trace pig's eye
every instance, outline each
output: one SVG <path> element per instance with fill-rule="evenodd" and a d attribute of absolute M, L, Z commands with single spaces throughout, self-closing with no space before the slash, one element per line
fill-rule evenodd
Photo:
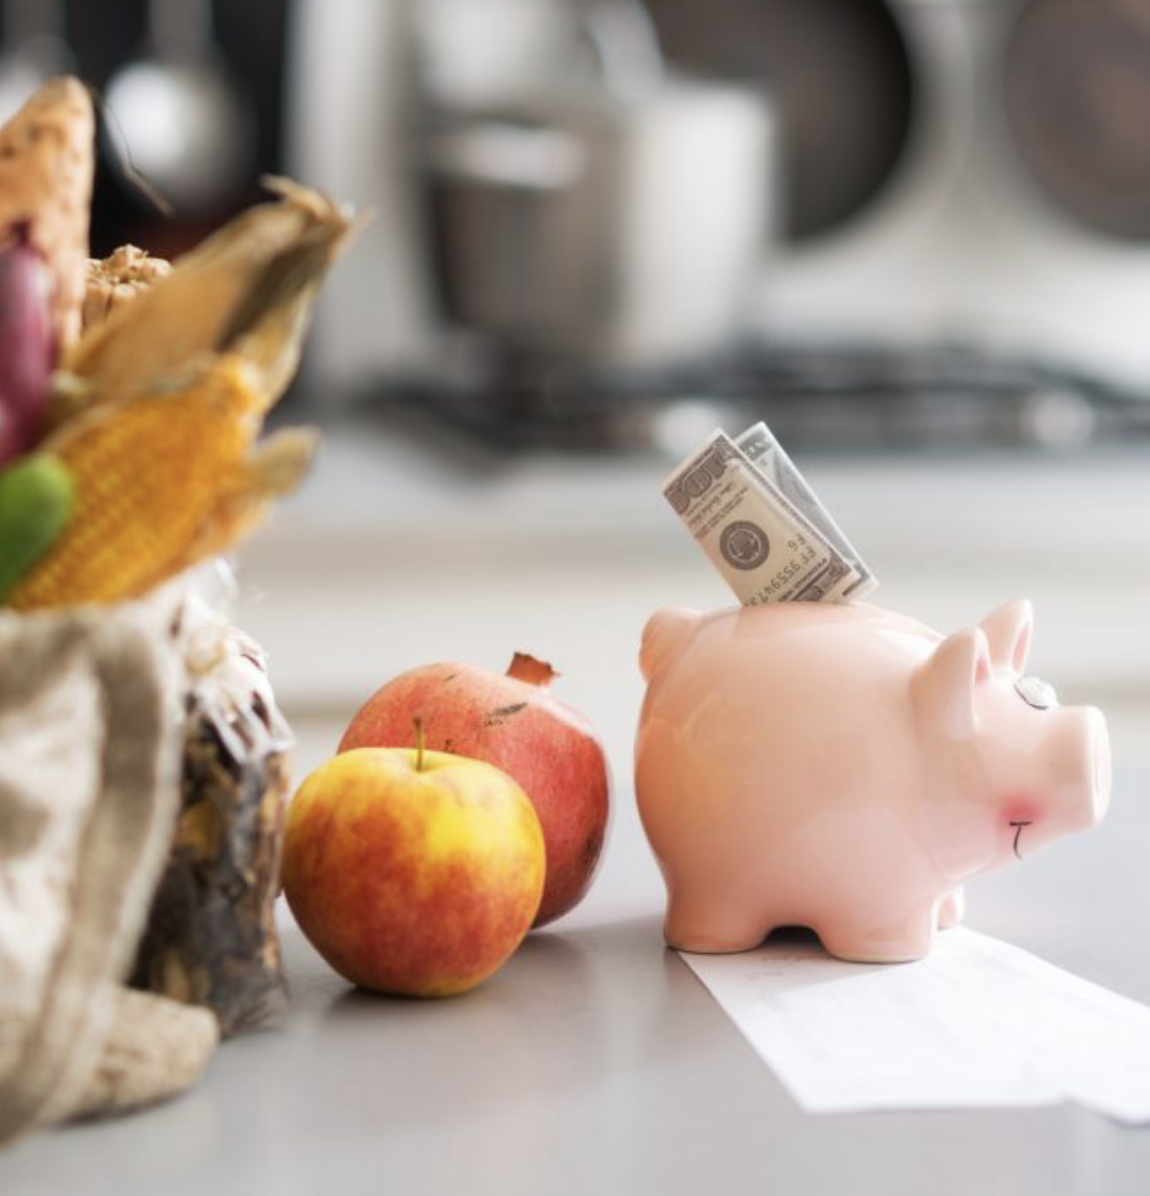
<path fill-rule="evenodd" d="M 1015 681 L 1015 690 L 1023 700 L 1036 709 L 1047 709 L 1057 705 L 1057 696 L 1053 686 L 1035 676 L 1024 676 Z"/>

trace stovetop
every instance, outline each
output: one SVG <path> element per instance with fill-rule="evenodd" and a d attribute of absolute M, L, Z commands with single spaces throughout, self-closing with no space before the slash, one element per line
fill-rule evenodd
<path fill-rule="evenodd" d="M 794 449 L 861 450 L 1009 448 L 1067 452 L 1109 442 L 1150 441 L 1150 397 L 1097 374 L 1047 360 L 946 343 L 910 349 L 862 344 L 758 346 L 672 370 L 645 373 L 598 371 L 574 364 L 548 360 L 504 359 L 452 378 L 413 379 L 372 389 L 366 400 L 379 411 L 457 432 L 507 450 L 542 449 L 687 452 L 716 425 L 735 429 L 764 418 L 783 442 Z"/>

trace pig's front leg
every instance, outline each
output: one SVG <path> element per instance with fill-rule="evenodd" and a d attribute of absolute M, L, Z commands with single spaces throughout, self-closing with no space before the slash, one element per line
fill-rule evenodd
<path fill-rule="evenodd" d="M 719 898 L 704 885 L 697 888 L 669 885 L 670 892 L 664 926 L 664 936 L 669 946 L 689 952 L 706 953 L 731 953 L 749 950 L 761 944 L 773 927 L 764 925 L 762 914 L 744 899 L 737 897 Z"/>
<path fill-rule="evenodd" d="M 965 910 L 965 898 L 963 886 L 959 886 L 944 895 L 939 904 L 937 923 L 939 929 L 948 929 L 958 925 L 963 921 Z"/>

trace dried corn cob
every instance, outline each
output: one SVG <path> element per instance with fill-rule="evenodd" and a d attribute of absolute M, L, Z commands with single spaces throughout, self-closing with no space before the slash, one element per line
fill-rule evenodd
<path fill-rule="evenodd" d="M 88 209 L 93 177 L 93 118 L 89 94 L 77 80 L 65 77 L 45 84 L 0 130 L 0 463 L 28 450 L 41 436 L 48 396 L 48 379 L 61 350 L 77 338 L 88 248 Z"/>
<path fill-rule="evenodd" d="M 78 338 L 88 256 L 89 209 L 93 177 L 94 119 L 88 90 L 76 78 L 62 77 L 45 83 L 0 130 L 0 241 L 20 231 L 48 268 L 53 280 L 48 302 L 55 343 L 62 352 Z"/>
<path fill-rule="evenodd" d="M 269 404 L 282 392 L 298 364 L 299 345 L 320 281 L 352 229 L 349 214 L 318 194 L 284 180 L 267 181 L 280 199 L 243 213 L 174 264 L 172 272 L 85 335 L 63 362 L 60 389 L 74 410 L 76 394 L 90 406 L 152 388 L 157 378 L 179 370 L 200 354 L 239 350 L 260 369 Z"/>
<path fill-rule="evenodd" d="M 8 602 L 18 610 L 83 602 L 109 602 L 140 594 L 205 554 L 205 545 L 220 549 L 251 525 L 248 516 L 275 486 L 265 481 L 250 452 L 269 400 L 259 370 L 237 353 L 198 363 L 182 381 L 171 380 L 160 390 L 106 403 L 66 423 L 43 446 L 70 470 L 75 483 L 75 510 L 69 526 L 55 545 L 12 590 Z"/>
<path fill-rule="evenodd" d="M 114 311 L 129 303 L 156 281 L 170 273 L 171 265 L 164 259 L 151 256 L 144 250 L 130 244 L 118 247 L 110 256 L 100 260 L 90 259 L 87 264 L 85 294 L 82 309 L 82 327 L 85 332 L 103 321 Z"/>

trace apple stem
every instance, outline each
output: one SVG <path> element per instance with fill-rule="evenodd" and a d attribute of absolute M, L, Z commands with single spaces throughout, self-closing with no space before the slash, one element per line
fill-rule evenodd
<path fill-rule="evenodd" d="M 424 752 L 425 740 L 423 720 L 420 715 L 414 715 L 413 720 L 415 729 L 416 747 L 416 771 L 423 771 L 424 765 Z"/>

